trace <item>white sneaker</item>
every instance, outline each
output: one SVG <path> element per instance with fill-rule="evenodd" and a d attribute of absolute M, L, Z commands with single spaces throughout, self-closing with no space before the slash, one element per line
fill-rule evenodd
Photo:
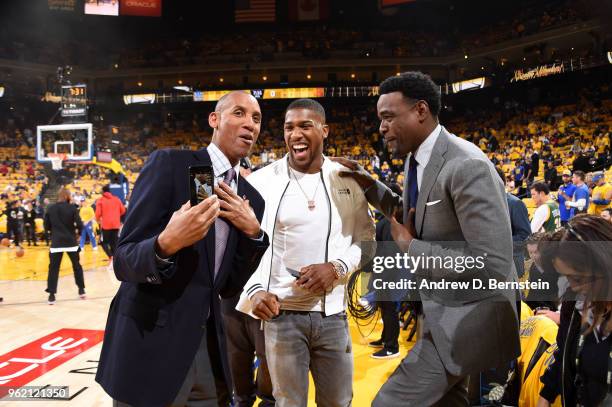
<path fill-rule="evenodd" d="M 92 248 L 93 251 L 97 251 L 98 250 L 98 246 Z"/>

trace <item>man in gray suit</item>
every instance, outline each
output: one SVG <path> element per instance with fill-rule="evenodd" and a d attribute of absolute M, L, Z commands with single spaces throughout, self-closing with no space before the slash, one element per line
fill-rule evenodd
<path fill-rule="evenodd" d="M 503 368 L 520 353 L 515 289 L 486 289 L 490 282 L 517 282 L 516 273 L 513 263 L 511 230 L 505 191 L 493 165 L 476 146 L 447 132 L 438 122 L 441 100 L 439 87 L 426 75 L 419 72 L 407 72 L 384 80 L 379 89 L 381 95 L 377 103 L 381 134 L 397 156 L 406 157 L 405 178 L 403 198 L 393 193 L 381 183 L 375 180 L 355 162 L 340 158 L 336 160 L 353 170 L 344 174 L 357 180 L 365 190 L 368 201 L 390 219 L 393 238 L 409 256 L 450 257 L 482 256 L 486 259 L 484 269 L 472 268 L 461 273 L 444 267 L 418 269 L 415 274 L 419 288 L 421 281 L 469 281 L 480 279 L 486 286 L 480 290 L 452 290 L 418 289 L 423 306 L 422 332 L 414 347 L 382 387 L 373 402 L 372 406 L 468 406 L 467 388 L 469 375 L 491 368 Z M 402 210 L 403 224 L 396 221 L 395 210 Z"/>

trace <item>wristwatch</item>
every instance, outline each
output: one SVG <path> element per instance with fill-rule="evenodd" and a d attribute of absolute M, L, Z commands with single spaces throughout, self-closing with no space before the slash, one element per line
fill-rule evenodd
<path fill-rule="evenodd" d="M 347 270 L 341 262 L 334 260 L 330 261 L 334 269 L 336 275 L 336 279 L 339 279 L 343 277 L 347 274 Z"/>

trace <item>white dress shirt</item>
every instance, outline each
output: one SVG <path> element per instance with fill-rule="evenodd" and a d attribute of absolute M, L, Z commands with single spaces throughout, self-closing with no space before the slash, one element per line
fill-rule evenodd
<path fill-rule="evenodd" d="M 429 161 L 435 144 L 438 138 L 441 131 L 441 126 L 442 125 L 438 124 L 429 136 L 423 141 L 414 154 L 415 158 L 417 162 L 417 183 L 420 191 L 423 175 L 424 170 L 427 165 Z"/>
<path fill-rule="evenodd" d="M 215 144 L 211 142 L 207 147 L 207 151 L 210 157 L 212 163 L 213 171 L 215 178 L 215 186 L 217 186 L 219 181 L 223 181 L 225 173 L 232 167 L 228 159 L 220 149 Z M 230 186 L 234 192 L 237 192 L 237 183 L 240 172 L 240 162 L 232 168 L 234 168 L 236 175 Z"/>

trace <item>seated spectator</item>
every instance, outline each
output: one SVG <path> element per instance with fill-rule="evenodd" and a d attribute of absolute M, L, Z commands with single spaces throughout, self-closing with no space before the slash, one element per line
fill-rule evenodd
<path fill-rule="evenodd" d="M 569 280 L 570 288 L 564 297 L 560 313 L 560 324 L 557 336 L 557 349 L 554 354 L 554 360 L 540 380 L 544 385 L 541 391 L 538 406 L 550 406 L 558 396 L 562 397 L 565 405 L 608 406 L 611 400 L 608 383 L 610 351 L 612 339 L 612 313 L 610 265 L 612 261 L 612 251 L 609 246 L 612 241 L 612 224 L 599 217 L 591 215 L 580 215 L 570 220 L 568 226 L 541 240 L 539 247 L 543 268 L 564 275 Z"/>

